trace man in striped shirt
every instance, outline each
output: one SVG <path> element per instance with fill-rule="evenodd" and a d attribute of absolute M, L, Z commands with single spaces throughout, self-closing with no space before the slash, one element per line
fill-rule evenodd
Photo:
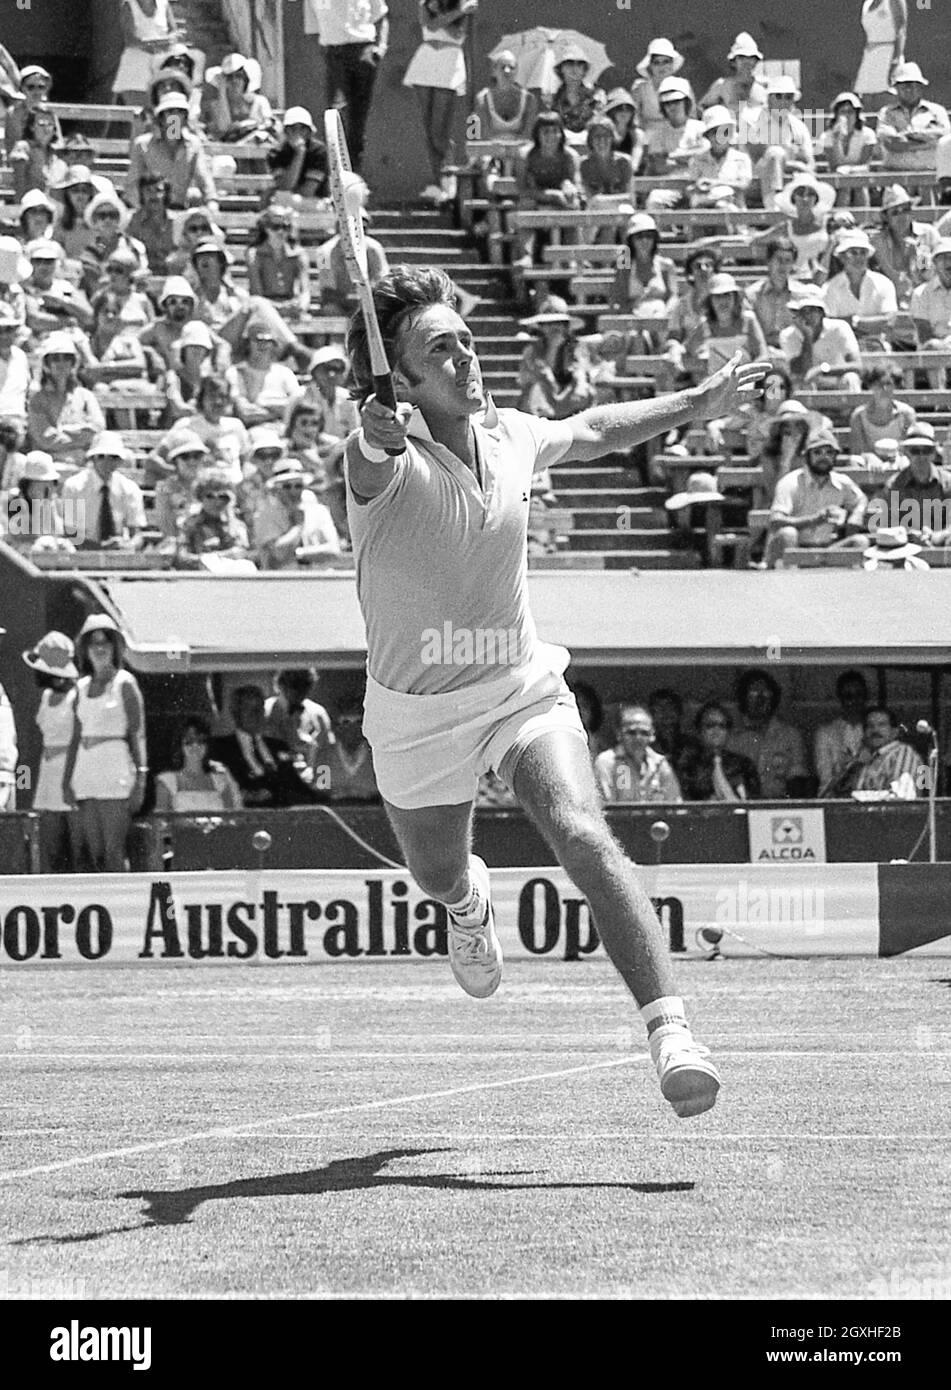
<path fill-rule="evenodd" d="M 861 771 L 855 786 L 855 791 L 888 791 L 895 799 L 914 800 L 924 788 L 924 764 L 917 752 L 898 738 L 898 720 L 890 709 L 880 706 L 868 710 L 865 721 L 865 745 L 871 752 L 870 760 Z"/>

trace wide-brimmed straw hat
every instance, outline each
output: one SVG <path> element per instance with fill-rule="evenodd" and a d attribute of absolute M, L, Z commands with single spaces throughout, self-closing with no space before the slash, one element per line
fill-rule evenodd
<path fill-rule="evenodd" d="M 923 546 L 910 542 L 906 526 L 898 526 L 889 528 L 881 527 L 875 533 L 875 541 L 864 553 L 866 559 L 877 560 L 884 558 L 890 561 L 895 561 L 919 554 Z"/>
<path fill-rule="evenodd" d="M 563 323 L 572 331 L 580 331 L 584 326 L 584 322 L 581 318 L 571 315 L 566 301 L 559 296 L 550 295 L 543 302 L 539 309 L 534 315 L 524 318 L 519 321 L 521 327 L 531 329 L 559 323 Z"/>
<path fill-rule="evenodd" d="M 23 652 L 22 659 L 31 670 L 55 678 L 71 680 L 78 680 L 79 672 L 74 660 L 75 650 L 72 640 L 64 634 L 55 630 L 46 634 L 39 640 L 34 648 Z"/>
<path fill-rule="evenodd" d="M 687 480 L 684 491 L 674 494 L 664 502 L 665 508 L 669 511 L 676 511 L 688 506 L 725 501 L 724 496 L 717 487 L 714 475 L 708 472 L 695 472 Z"/>
<path fill-rule="evenodd" d="M 795 216 L 796 210 L 793 200 L 794 191 L 799 188 L 807 188 L 813 191 L 817 197 L 816 212 L 825 214 L 831 210 L 835 202 L 836 192 L 830 184 L 821 182 L 810 174 L 800 174 L 792 179 L 781 192 L 776 195 L 776 207 L 783 213 L 790 217 Z"/>

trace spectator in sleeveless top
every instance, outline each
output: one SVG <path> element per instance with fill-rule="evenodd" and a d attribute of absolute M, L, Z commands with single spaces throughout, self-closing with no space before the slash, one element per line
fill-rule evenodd
<path fill-rule="evenodd" d="M 211 733 L 208 723 L 199 716 L 190 716 L 182 725 L 179 735 L 179 751 L 176 768 L 158 774 L 155 786 L 155 812 L 186 812 L 200 814 L 239 810 L 243 805 L 241 793 L 230 772 L 222 764 L 212 760 L 209 752 Z"/>

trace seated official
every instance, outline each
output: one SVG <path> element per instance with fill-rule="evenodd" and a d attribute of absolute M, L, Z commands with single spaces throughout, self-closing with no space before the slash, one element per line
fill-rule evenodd
<path fill-rule="evenodd" d="M 859 772 L 854 789 L 858 792 L 874 791 L 888 793 L 892 799 L 913 800 L 926 790 L 925 765 L 916 751 L 900 739 L 897 718 L 891 710 L 882 706 L 869 708 L 866 714 L 864 743 L 869 755 L 868 760 Z"/>
<path fill-rule="evenodd" d="M 760 778 L 755 764 L 744 754 L 728 749 L 726 745 L 733 727 L 733 719 L 724 705 L 710 700 L 702 706 L 697 715 L 695 725 L 700 742 L 684 749 L 676 764 L 677 774 L 685 800 L 732 802 L 754 799 L 760 795 Z"/>
<path fill-rule="evenodd" d="M 605 802 L 679 802 L 683 799 L 678 781 L 666 758 L 651 747 L 654 736 L 654 727 L 649 711 L 638 705 L 624 703 L 619 710 L 617 722 L 617 745 L 599 755 L 594 762 L 595 775 Z"/>
<path fill-rule="evenodd" d="M 145 526 L 144 500 L 141 488 L 121 470 L 131 462 L 131 455 L 119 433 L 103 432 L 87 452 L 87 466 L 65 480 L 62 490 L 64 503 L 73 505 L 85 521 L 85 547 L 95 549 L 139 549 L 143 543 L 141 533 Z"/>
<path fill-rule="evenodd" d="M 326 800 L 326 795 L 307 786 L 295 770 L 291 751 L 286 744 L 263 733 L 265 725 L 265 701 L 263 693 L 257 686 L 247 685 L 236 688 L 231 698 L 230 709 L 236 732 L 214 740 L 211 755 L 228 770 L 240 789 L 246 807 L 275 808 L 306 804 Z"/>

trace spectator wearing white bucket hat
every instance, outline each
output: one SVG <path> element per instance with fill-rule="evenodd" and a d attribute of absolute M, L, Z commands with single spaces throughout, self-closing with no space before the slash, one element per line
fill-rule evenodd
<path fill-rule="evenodd" d="M 144 501 L 141 488 L 121 470 L 132 462 L 132 456 L 119 432 L 103 431 L 87 451 L 87 466 L 67 479 L 63 485 L 64 503 L 71 503 L 83 518 L 86 548 L 95 549 L 115 549 L 136 550 L 142 546 L 141 532 L 145 526 Z"/>
<path fill-rule="evenodd" d="M 663 123 L 655 127 L 651 146 L 647 148 L 644 160 L 644 174 L 654 177 L 683 171 L 692 156 L 706 149 L 703 123 L 695 117 L 693 95 L 689 83 L 679 77 L 667 77 L 658 87 L 658 99 Z M 648 193 L 647 208 L 651 210 L 676 206 L 682 197 L 677 190 L 661 189 Z"/>
<path fill-rule="evenodd" d="M 877 138 L 884 155 L 885 167 L 890 170 L 905 171 L 936 170 L 936 152 L 939 141 L 951 133 L 951 120 L 946 109 L 937 102 L 925 100 L 924 93 L 929 84 L 916 62 L 901 62 L 892 75 L 892 89 L 898 100 L 884 106 L 879 114 Z"/>
<path fill-rule="evenodd" d="M 831 173 L 865 171 L 880 152 L 875 131 L 866 123 L 862 101 L 855 92 L 843 91 L 836 96 L 830 104 L 831 122 L 816 140 L 816 153 L 825 159 Z M 839 189 L 836 201 L 841 206 L 869 206 L 869 195 L 867 187 Z"/>
<path fill-rule="evenodd" d="M 790 175 L 814 171 L 815 161 L 812 138 L 796 107 L 802 94 L 791 76 L 778 75 L 768 81 L 766 108 L 742 116 L 739 136 L 753 163 L 754 177 L 759 181 L 764 209 L 774 210 L 776 197 Z"/>
<path fill-rule="evenodd" d="M 72 334 L 60 331 L 49 334 L 39 353 L 40 379 L 28 402 L 28 435 L 33 447 L 47 450 L 58 464 L 76 467 L 81 465 L 92 442 L 105 428 L 105 419 L 100 405 L 93 392 L 79 384 L 80 352 Z"/>
<path fill-rule="evenodd" d="M 66 757 L 73 735 L 75 723 L 76 689 L 79 673 L 75 663 L 74 645 L 70 638 L 58 631 L 49 631 L 32 648 L 23 653 L 23 661 L 33 673 L 41 694 L 35 721 L 42 737 L 42 753 L 31 809 L 39 814 L 40 868 L 43 873 L 73 872 L 77 866 L 77 820 L 75 810 L 65 799 L 63 785 Z"/>
<path fill-rule="evenodd" d="M 727 54 L 728 75 L 718 78 L 700 100 L 700 110 L 704 111 L 712 106 L 724 106 L 731 110 L 737 122 L 751 108 L 763 108 L 767 103 L 767 89 L 754 77 L 755 69 L 764 56 L 756 42 L 749 33 L 744 31 L 736 36 Z"/>
<path fill-rule="evenodd" d="M 62 505 L 60 499 L 60 472 L 50 455 L 42 451 L 31 451 L 26 457 L 16 490 L 11 490 L 6 502 L 4 515 L 0 519 L 0 531 L 6 544 L 20 551 L 33 550 L 41 540 L 40 549 L 70 552 L 76 548 L 66 536 Z"/>
<path fill-rule="evenodd" d="M 204 105 L 205 123 L 209 138 L 226 142 L 270 140 L 276 128 L 276 121 L 270 102 L 261 90 L 262 72 L 257 60 L 238 53 L 226 55 L 220 66 L 209 69 L 205 77 L 209 98 Z"/>
<path fill-rule="evenodd" d="M 862 365 L 859 343 L 850 325 L 830 314 L 822 293 L 814 289 L 790 304 L 794 322 L 779 333 L 779 346 L 787 362 L 794 381 L 800 388 L 819 390 L 825 389 L 858 392 L 861 388 L 860 376 Z"/>
<path fill-rule="evenodd" d="M 907 310 L 912 291 L 930 278 L 933 248 L 940 236 L 934 225 L 913 220 L 913 210 L 920 200 L 897 183 L 884 189 L 881 206 L 881 228 L 870 235 L 878 270 L 889 278 L 895 285 L 899 308 Z"/>
<path fill-rule="evenodd" d="M 317 498 L 309 486 L 313 479 L 296 459 L 285 459 L 266 481 L 264 494 L 255 511 L 252 526 L 252 537 L 260 567 L 264 569 L 285 569 L 314 564 L 318 565 L 341 554 L 340 539 L 330 511 Z"/>
<path fill-rule="evenodd" d="M 874 249 L 866 233 L 860 230 L 845 230 L 838 235 L 833 245 L 834 254 L 840 258 L 844 268 L 827 282 L 823 292 L 827 312 L 831 317 L 843 320 L 852 328 L 862 349 L 887 351 L 890 347 L 889 335 L 898 312 L 895 286 L 887 276 L 867 268 Z"/>
<path fill-rule="evenodd" d="M 294 193 L 308 199 L 323 199 L 328 197 L 328 163 L 326 146 L 319 136 L 311 113 L 303 105 L 287 108 L 284 114 L 281 139 L 268 151 L 268 167 L 274 177 L 275 189 L 280 192 Z"/>
<path fill-rule="evenodd" d="M 188 98 L 181 93 L 172 92 L 163 97 L 155 108 L 156 133 L 148 133 L 134 139 L 131 149 L 130 165 L 124 188 L 125 195 L 129 203 L 137 207 L 140 195 L 140 181 L 148 174 L 156 174 L 166 182 L 168 207 L 182 211 L 188 206 L 192 190 L 197 190 L 202 202 L 217 213 L 217 189 L 200 138 L 189 129 L 190 108 Z"/>
<path fill-rule="evenodd" d="M 707 148 L 692 156 L 688 162 L 687 173 L 691 180 L 688 190 L 689 206 L 696 208 L 711 207 L 733 209 L 745 208 L 745 196 L 753 178 L 753 170 L 749 155 L 736 144 L 737 122 L 731 110 L 722 105 L 713 105 L 705 109 L 703 116 L 703 132 Z"/>
<path fill-rule="evenodd" d="M 646 152 L 649 156 L 663 152 L 666 126 L 659 90 L 666 80 L 679 74 L 684 64 L 684 58 L 669 39 L 661 37 L 650 40 L 645 54 L 637 64 L 638 77 L 631 86 L 631 95 L 634 105 L 636 122 L 644 132 Z M 684 95 L 692 111 L 695 104 L 693 88 L 683 79 Z"/>

